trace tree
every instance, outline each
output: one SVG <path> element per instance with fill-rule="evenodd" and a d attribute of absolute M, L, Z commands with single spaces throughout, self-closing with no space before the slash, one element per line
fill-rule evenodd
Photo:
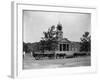
<path fill-rule="evenodd" d="M 52 50 L 55 50 L 57 46 L 57 42 L 56 35 L 55 26 L 53 24 L 48 30 L 47 32 L 43 32 L 44 36 L 44 38 L 43 36 L 41 42 L 40 40 L 41 45 L 41 49 L 44 53 L 44 50 L 50 50 L 48 51 Z"/>
<path fill-rule="evenodd" d="M 90 32 L 85 32 L 82 37 L 81 39 L 81 43 L 79 44 L 81 44 L 80 51 L 90 51 L 91 49 L 91 37 L 89 33 Z"/>
<path fill-rule="evenodd" d="M 28 53 L 30 53 L 32 50 L 32 44 L 31 43 L 27 43 L 23 42 L 23 52 Z"/>
<path fill-rule="evenodd" d="M 47 32 L 43 32 L 44 36 L 43 38 L 42 36 L 42 40 L 47 40 L 45 41 L 49 40 L 53 40 L 54 39 L 56 34 L 55 27 L 53 24 L 48 30 Z"/>
<path fill-rule="evenodd" d="M 28 52 L 28 48 L 27 43 L 23 42 L 23 52 L 27 53 Z"/>

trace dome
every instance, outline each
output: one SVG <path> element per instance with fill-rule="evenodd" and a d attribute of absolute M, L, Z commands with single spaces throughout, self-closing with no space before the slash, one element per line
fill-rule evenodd
<path fill-rule="evenodd" d="M 62 30 L 62 24 L 59 22 L 57 25 L 57 30 Z"/>

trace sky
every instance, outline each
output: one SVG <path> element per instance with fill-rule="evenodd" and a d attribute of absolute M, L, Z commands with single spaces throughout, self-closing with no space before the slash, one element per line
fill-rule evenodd
<path fill-rule="evenodd" d="M 24 34 L 23 32 L 24 42 L 28 43 L 26 42 L 37 42 L 41 40 L 41 37 L 43 37 L 43 31 L 47 31 L 49 27 L 50 28 L 53 25 L 58 26 L 56 25 L 60 22 L 62 24 L 63 30 L 62 29 L 63 33 L 63 37 L 65 38 L 68 38 L 68 40 L 73 41 L 80 41 L 80 39 L 84 33 L 85 32 L 87 31 L 90 32 L 91 22 L 91 15 L 87 13 L 69 13 L 65 12 L 67 13 L 61 12 L 54 12 L 38 11 L 23 11 L 23 26 Z"/>

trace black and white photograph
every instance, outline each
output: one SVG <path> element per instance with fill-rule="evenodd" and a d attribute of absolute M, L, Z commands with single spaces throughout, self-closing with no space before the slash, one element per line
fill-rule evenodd
<path fill-rule="evenodd" d="M 22 26 L 23 24 L 23 68 L 24 70 L 29 69 L 37 69 L 58 68 L 77 67 L 91 66 L 91 14 L 89 13 L 71 12 L 54 11 L 36 10 L 23 10 L 23 14 L 22 16 L 23 22 Z"/>

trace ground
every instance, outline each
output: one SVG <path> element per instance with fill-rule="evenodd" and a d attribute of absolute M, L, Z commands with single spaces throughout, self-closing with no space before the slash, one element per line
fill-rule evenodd
<path fill-rule="evenodd" d="M 91 64 L 90 56 L 86 56 L 73 58 L 59 59 L 55 59 L 47 60 L 49 59 L 40 60 L 36 60 L 30 55 L 32 54 L 26 54 L 23 61 L 23 69 L 34 69 L 47 68 L 52 68 L 65 67 L 73 67 L 86 66 L 90 66 Z"/>

